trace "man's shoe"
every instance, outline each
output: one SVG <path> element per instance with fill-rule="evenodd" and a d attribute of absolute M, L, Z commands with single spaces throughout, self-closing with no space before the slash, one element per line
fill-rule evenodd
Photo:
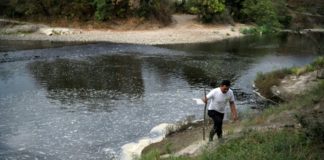
<path fill-rule="evenodd" d="M 213 138 L 215 134 L 214 130 L 213 129 L 210 131 L 209 140 L 211 143 L 213 140 Z"/>

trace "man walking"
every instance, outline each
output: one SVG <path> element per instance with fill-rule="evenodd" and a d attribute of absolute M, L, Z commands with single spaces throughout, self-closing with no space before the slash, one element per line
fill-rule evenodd
<path fill-rule="evenodd" d="M 208 107 L 208 116 L 212 118 L 214 122 L 214 124 L 213 128 L 210 132 L 209 139 L 209 141 L 213 141 L 213 138 L 216 133 L 219 139 L 223 138 L 222 137 L 222 126 L 224 115 L 225 108 L 228 103 L 230 104 L 230 107 L 232 115 L 233 121 L 236 121 L 238 118 L 236 107 L 234 100 L 235 100 L 233 92 L 230 88 L 230 84 L 231 85 L 229 80 L 223 80 L 220 85 L 221 86 L 212 90 L 202 99 L 206 104 L 208 100 L 212 100 L 211 101 Z"/>

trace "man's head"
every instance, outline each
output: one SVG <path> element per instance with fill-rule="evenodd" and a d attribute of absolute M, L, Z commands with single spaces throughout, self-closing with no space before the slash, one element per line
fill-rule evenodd
<path fill-rule="evenodd" d="M 223 80 L 220 85 L 220 90 L 221 88 L 222 93 L 227 93 L 231 85 L 231 82 L 228 80 Z"/>

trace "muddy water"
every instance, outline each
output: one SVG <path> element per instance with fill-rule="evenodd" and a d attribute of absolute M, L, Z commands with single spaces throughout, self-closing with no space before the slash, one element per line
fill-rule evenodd
<path fill-rule="evenodd" d="M 247 94 L 252 92 L 251 86 L 257 72 L 265 72 L 280 68 L 303 65 L 312 61 L 322 51 L 319 44 L 323 44 L 323 37 L 316 37 L 311 40 L 307 37 L 285 35 L 277 37 L 255 38 L 251 37 L 212 43 L 157 46 L 100 43 L 79 45 L 72 45 L 40 47 L 38 43 L 28 42 L 28 48 L 11 46 L 12 42 L 1 42 L 9 47 L 3 46 L 0 55 L 0 159 L 118 159 L 121 152 L 121 145 L 136 141 L 142 137 L 155 137 L 148 132 L 155 126 L 164 122 L 172 123 L 182 120 L 187 116 L 193 115 L 199 120 L 202 116 L 202 109 L 195 104 L 192 98 L 203 96 L 203 87 L 211 89 L 207 84 L 211 80 L 231 79 L 234 84 L 233 88 Z M 252 98 L 237 97 L 237 104 L 240 111 L 244 112 L 257 105 Z"/>

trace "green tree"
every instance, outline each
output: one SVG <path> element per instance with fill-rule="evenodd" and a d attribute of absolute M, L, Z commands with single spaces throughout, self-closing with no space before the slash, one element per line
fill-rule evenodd
<path fill-rule="evenodd" d="M 148 19 L 150 18 L 154 18 L 158 20 L 163 23 L 167 24 L 171 22 L 171 16 L 170 3 L 166 0 L 140 0 L 140 6 L 138 10 L 137 11 L 139 17 L 143 17 Z"/>
<path fill-rule="evenodd" d="M 245 0 L 243 3 L 242 15 L 243 14 L 244 14 L 248 20 L 255 22 L 258 26 L 263 26 L 269 28 L 281 28 L 282 26 L 279 21 L 278 10 L 275 8 L 274 3 L 273 1 L 269 0 Z"/>
<path fill-rule="evenodd" d="M 189 8 L 189 12 L 193 13 L 194 14 L 198 14 L 199 18 L 205 23 L 209 23 L 213 21 L 214 21 L 215 17 L 219 15 L 225 11 L 225 0 L 192 0 L 187 2 L 187 8 Z"/>
<path fill-rule="evenodd" d="M 112 17 L 113 8 L 113 4 L 112 0 L 94 0 L 94 5 L 96 9 L 95 14 L 95 18 L 98 20 L 103 21 L 109 19 L 113 18 Z"/>

